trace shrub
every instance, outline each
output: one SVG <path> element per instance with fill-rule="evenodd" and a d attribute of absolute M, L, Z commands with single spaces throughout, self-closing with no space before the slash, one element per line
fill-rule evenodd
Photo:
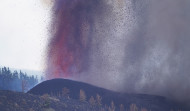
<path fill-rule="evenodd" d="M 46 100 L 48 100 L 50 96 L 49 94 L 43 94 L 41 97 Z"/>
<path fill-rule="evenodd" d="M 50 106 L 50 101 L 49 100 L 45 100 L 45 101 L 42 106 L 44 108 L 49 108 Z"/>

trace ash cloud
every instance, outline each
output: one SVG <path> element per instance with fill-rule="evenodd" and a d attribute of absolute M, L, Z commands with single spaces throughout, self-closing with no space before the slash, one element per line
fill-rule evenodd
<path fill-rule="evenodd" d="M 187 95 L 190 93 L 190 61 L 190 13 L 187 12 L 190 10 L 190 2 L 187 0 L 146 0 L 142 1 L 138 0 L 56 0 L 54 4 L 51 36 L 48 49 L 47 66 L 47 79 L 56 78 L 67 78 L 74 79 L 86 82 L 106 88 L 119 91 L 126 92 L 141 93 L 152 94 L 170 97 L 177 100 L 186 101 L 190 100 L 190 96 Z"/>
<path fill-rule="evenodd" d="M 140 14 L 136 12 L 138 20 L 138 26 L 132 35 L 132 40 L 126 49 L 126 54 L 125 61 L 124 65 L 127 66 L 125 72 L 126 70 L 127 75 L 124 80 L 127 81 L 125 84 L 129 84 L 133 82 L 132 88 L 127 86 L 126 88 L 135 92 L 140 92 L 144 93 L 162 95 L 171 97 L 180 100 L 189 100 L 190 96 L 187 95 L 190 93 L 190 69 L 187 67 L 190 67 L 190 61 L 189 63 L 190 55 L 189 45 L 190 43 L 190 32 L 187 30 L 190 30 L 190 14 L 187 12 L 190 6 L 190 2 L 186 0 L 179 1 L 175 0 L 174 1 L 166 0 L 161 0 L 157 1 L 156 0 L 152 1 L 146 1 L 146 7 L 142 7 L 139 9 L 136 6 L 134 10 L 137 10 L 143 12 Z M 137 1 L 133 4 L 137 6 L 142 4 Z"/>

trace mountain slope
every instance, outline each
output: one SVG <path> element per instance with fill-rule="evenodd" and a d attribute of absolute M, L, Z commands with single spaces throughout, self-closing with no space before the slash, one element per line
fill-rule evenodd
<path fill-rule="evenodd" d="M 96 107 L 91 107 L 91 105 L 90 104 L 86 102 L 82 102 L 78 100 L 71 99 L 62 97 L 63 98 L 57 98 L 46 95 L 40 96 L 29 94 L 25 93 L 17 92 L 10 91 L 0 90 L 0 111 L 100 111 L 100 108 Z"/>
<path fill-rule="evenodd" d="M 86 94 L 87 100 L 92 96 L 96 97 L 96 94 L 99 94 L 102 98 L 102 102 L 103 104 L 107 104 L 109 105 L 111 101 L 114 101 L 115 104 L 117 108 L 118 108 L 120 104 L 122 104 L 129 109 L 130 105 L 131 104 L 135 104 L 139 107 L 142 108 L 144 107 L 153 111 L 170 111 L 171 109 L 175 110 L 182 109 L 186 110 L 183 107 L 175 102 L 168 99 L 160 96 L 156 96 L 143 94 L 135 94 L 121 93 L 108 90 L 91 85 L 84 83 L 70 80 L 64 79 L 52 79 L 54 80 L 49 80 L 41 83 L 36 86 L 29 91 L 28 92 L 28 93 L 36 95 L 51 94 L 57 94 L 63 91 L 64 86 L 70 90 L 69 97 L 73 99 L 79 99 L 79 95 L 80 89 L 84 90 Z"/>

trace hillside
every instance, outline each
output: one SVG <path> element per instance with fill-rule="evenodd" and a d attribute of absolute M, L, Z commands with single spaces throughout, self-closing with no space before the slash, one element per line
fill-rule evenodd
<path fill-rule="evenodd" d="M 102 109 L 99 107 L 93 107 L 87 102 L 81 102 L 81 101 L 63 97 L 55 98 L 57 97 L 51 97 L 48 95 L 38 96 L 30 94 L 17 92 L 7 91 L 0 91 L 0 111 L 99 111 Z"/>
<path fill-rule="evenodd" d="M 65 88 L 69 89 L 69 97 L 78 101 L 79 97 L 80 90 L 84 90 L 86 95 L 86 98 L 88 101 L 91 96 L 96 97 L 97 94 L 101 96 L 103 105 L 110 105 L 111 101 L 113 101 L 115 105 L 117 110 L 119 110 L 119 106 L 122 104 L 127 108 L 125 109 L 130 109 L 130 105 L 133 104 L 140 108 L 145 108 L 154 111 L 169 111 L 172 109 L 175 111 L 181 109 L 185 110 L 185 108 L 181 105 L 176 102 L 175 102 L 164 97 L 151 95 L 141 94 L 132 94 L 115 92 L 101 88 L 95 86 L 80 82 L 64 79 L 52 79 L 54 80 L 49 80 L 41 83 L 36 86 L 29 91 L 28 92 L 29 94 L 40 95 L 48 94 L 51 95 L 61 95 L 63 89 Z"/>

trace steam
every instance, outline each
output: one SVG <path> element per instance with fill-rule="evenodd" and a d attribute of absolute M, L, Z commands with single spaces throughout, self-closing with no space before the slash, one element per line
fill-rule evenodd
<path fill-rule="evenodd" d="M 49 42 L 47 62 L 47 79 L 58 78 L 67 78 L 74 79 L 86 82 L 110 89 L 125 92 L 130 92 L 152 94 L 165 96 L 180 100 L 190 100 L 190 79 L 190 47 L 190 1 L 186 0 L 146 0 L 142 1 L 134 0 L 55 0 L 53 11 L 53 18 L 50 42 Z"/>

